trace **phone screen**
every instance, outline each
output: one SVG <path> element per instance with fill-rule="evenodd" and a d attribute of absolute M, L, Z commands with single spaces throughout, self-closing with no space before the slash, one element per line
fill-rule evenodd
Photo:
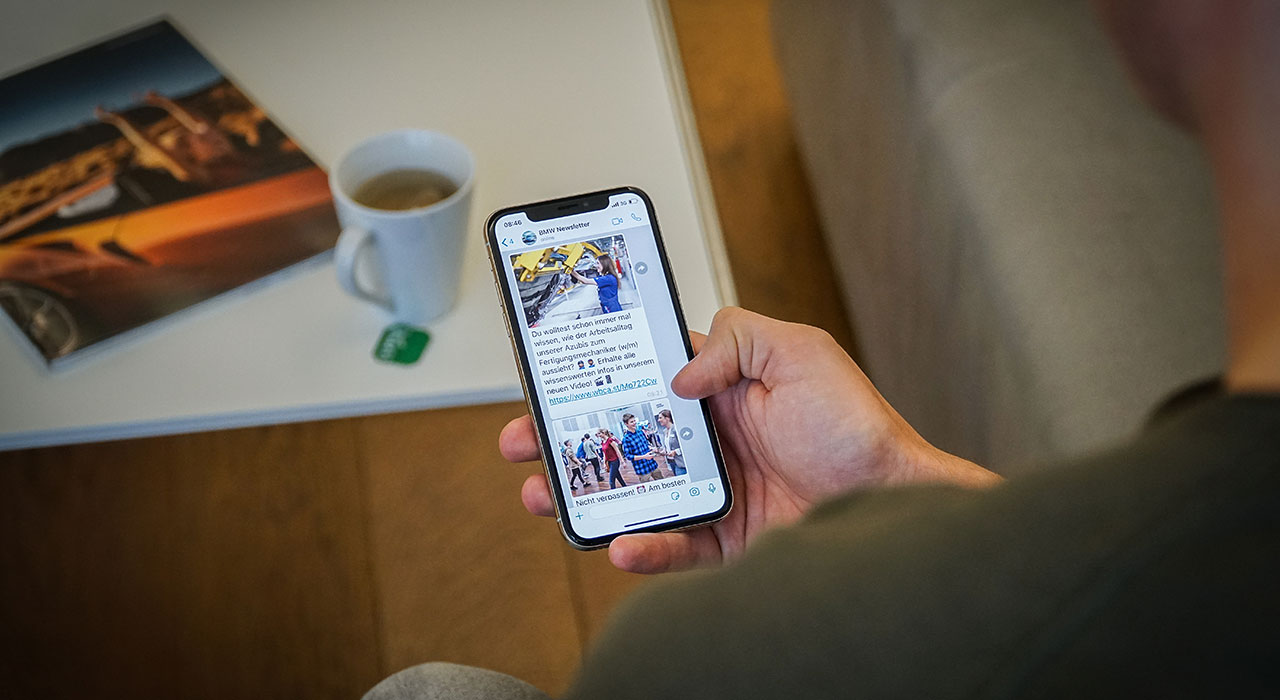
<path fill-rule="evenodd" d="M 497 280 L 552 484 L 562 530 L 573 545 L 585 548 L 606 545 L 613 537 L 627 532 L 668 530 L 718 520 L 732 505 L 725 471 L 706 402 L 679 398 L 670 389 L 670 379 L 693 357 L 650 200 L 644 193 L 631 187 L 502 210 L 491 216 L 486 231 Z"/>

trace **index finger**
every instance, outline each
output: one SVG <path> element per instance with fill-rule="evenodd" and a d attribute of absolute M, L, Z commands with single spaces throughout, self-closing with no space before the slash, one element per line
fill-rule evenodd
<path fill-rule="evenodd" d="M 702 347 L 706 340 L 707 336 L 699 332 L 693 331 L 689 331 L 689 336 L 693 350 L 695 355 L 700 352 Z"/>
<path fill-rule="evenodd" d="M 499 437 L 499 449 L 504 458 L 512 462 L 524 462 L 538 460 L 541 454 L 536 433 L 530 416 L 526 415 L 509 422 L 502 430 Z"/>

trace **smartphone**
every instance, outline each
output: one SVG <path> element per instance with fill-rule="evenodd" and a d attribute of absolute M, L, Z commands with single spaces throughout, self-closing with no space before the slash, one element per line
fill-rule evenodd
<path fill-rule="evenodd" d="M 529 410 L 535 424 L 561 530 L 571 545 L 582 550 L 603 547 L 620 535 L 633 532 L 661 532 L 704 525 L 725 517 L 733 502 L 724 462 L 706 401 L 680 399 L 670 389 L 670 380 L 694 355 L 651 199 L 637 187 L 618 188 L 501 209 L 488 217 L 485 239 Z"/>

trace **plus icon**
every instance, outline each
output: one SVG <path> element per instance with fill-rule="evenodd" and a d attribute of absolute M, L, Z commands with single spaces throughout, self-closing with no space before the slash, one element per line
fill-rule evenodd
<path fill-rule="evenodd" d="M 581 520 L 583 516 L 583 514 L 579 512 L 580 513 L 576 513 L 574 517 L 578 519 L 579 520 Z"/>

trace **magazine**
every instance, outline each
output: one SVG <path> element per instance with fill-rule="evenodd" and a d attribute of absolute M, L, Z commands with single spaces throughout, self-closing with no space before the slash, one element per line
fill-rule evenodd
<path fill-rule="evenodd" d="M 309 260 L 333 247 L 339 230 L 324 173 L 302 149 L 168 21 L 162 20 L 0 79 L 0 243 L 0 309 L 51 367 L 211 298 Z"/>

